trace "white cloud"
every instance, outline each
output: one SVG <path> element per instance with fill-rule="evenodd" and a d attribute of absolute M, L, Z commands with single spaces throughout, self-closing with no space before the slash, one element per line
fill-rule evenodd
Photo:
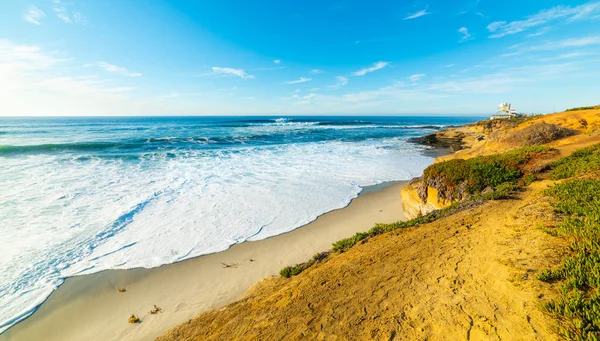
<path fill-rule="evenodd" d="M 231 75 L 239 77 L 243 79 L 254 79 L 254 76 L 252 75 L 247 74 L 243 69 L 238 69 L 223 67 L 212 67 L 212 73 L 215 74 L 220 74 Z"/>
<path fill-rule="evenodd" d="M 567 6 L 558 6 L 548 9 L 543 10 L 533 15 L 527 17 L 523 20 L 514 21 L 510 22 L 502 21 L 493 22 L 487 26 L 488 31 L 492 33 L 489 38 L 498 38 L 522 32 L 532 28 L 544 25 L 548 23 L 559 19 L 576 20 L 588 18 L 597 18 L 600 14 L 600 2 L 597 1 L 573 7 Z"/>
<path fill-rule="evenodd" d="M 348 84 L 349 81 L 347 77 L 341 76 L 336 76 L 336 78 L 338 82 L 335 84 L 330 87 L 332 88 L 340 88 Z"/>
<path fill-rule="evenodd" d="M 409 81 L 416 82 L 420 80 L 426 76 L 425 74 L 415 74 L 409 77 Z"/>
<path fill-rule="evenodd" d="M 534 33 L 529 34 L 527 37 L 533 37 L 540 36 L 551 31 L 551 27 L 546 26 L 548 27 L 543 27 L 543 28 Z"/>
<path fill-rule="evenodd" d="M 279 64 L 281 63 L 281 60 L 277 59 L 272 61 L 274 62 L 272 63 Z"/>
<path fill-rule="evenodd" d="M 0 102 L 3 106 L 2 115 L 14 115 L 18 116 L 31 115 L 41 116 L 54 115 L 68 116 L 77 115 L 132 115 L 144 113 L 150 113 L 154 110 L 165 110 L 156 106 L 145 106 L 128 98 L 124 95 L 134 89 L 130 86 L 116 84 L 114 80 L 103 79 L 95 75 L 81 75 L 86 69 L 73 65 L 70 58 L 65 58 L 64 54 L 54 51 L 46 51 L 36 46 L 16 44 L 10 41 L 0 39 Z"/>
<path fill-rule="evenodd" d="M 285 82 L 285 84 L 297 84 L 312 81 L 312 78 L 308 78 L 302 77 L 300 79 L 292 81 Z"/>
<path fill-rule="evenodd" d="M 464 42 L 469 40 L 472 39 L 471 35 L 469 32 L 467 27 L 462 27 L 457 31 L 463 35 L 459 41 L 460 42 Z"/>
<path fill-rule="evenodd" d="M 319 74 L 324 73 L 324 71 L 319 69 L 315 69 L 311 70 L 311 73 L 314 74 Z"/>
<path fill-rule="evenodd" d="M 600 34 L 595 36 L 591 36 L 567 39 L 559 41 L 551 41 L 544 44 L 530 46 L 523 44 L 514 45 L 514 46 L 510 48 L 517 49 L 517 51 L 511 54 L 512 55 L 530 51 L 546 51 L 557 50 L 567 48 L 578 48 L 596 45 L 600 45 Z"/>
<path fill-rule="evenodd" d="M 46 14 L 41 10 L 35 6 L 31 5 L 25 15 L 24 18 L 27 22 L 37 25 L 41 25 L 40 20 L 41 18 L 46 17 Z"/>
<path fill-rule="evenodd" d="M 411 14 L 407 15 L 404 19 L 405 20 L 409 20 L 414 19 L 425 16 L 431 13 L 427 12 L 427 9 L 425 9 L 418 12 Z"/>
<path fill-rule="evenodd" d="M 62 0 L 52 0 L 53 4 L 53 10 L 56 16 L 65 23 L 70 24 L 80 24 L 84 25 L 88 23 L 80 12 L 69 12 L 69 11 L 65 4 L 60 1 Z"/>
<path fill-rule="evenodd" d="M 84 66 L 96 66 L 101 68 L 108 72 L 113 73 L 119 74 L 124 76 L 133 77 L 138 77 L 142 76 L 142 74 L 137 72 L 131 72 L 126 69 L 127 68 L 117 66 L 115 65 L 104 62 L 96 62 L 92 64 L 87 64 Z"/>
<path fill-rule="evenodd" d="M 368 73 L 376 71 L 382 69 L 388 65 L 389 65 L 389 62 L 380 61 L 378 62 L 373 64 L 373 66 L 366 68 L 364 68 L 360 70 L 353 73 L 354 76 L 363 76 L 367 74 Z"/>

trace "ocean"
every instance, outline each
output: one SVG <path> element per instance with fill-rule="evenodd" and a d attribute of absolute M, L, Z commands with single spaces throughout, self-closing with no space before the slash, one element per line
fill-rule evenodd
<path fill-rule="evenodd" d="M 138 267 L 153 267 L 224 250 L 236 243 L 262 239 L 287 232 L 311 222 L 323 213 L 346 206 L 364 187 L 390 181 L 408 180 L 419 175 L 433 160 L 424 147 L 407 142 L 410 137 L 421 136 L 448 125 L 459 125 L 478 120 L 472 117 L 354 117 L 148 117 L 90 118 L 0 118 L 0 332 L 28 316 L 69 276 L 88 274 L 107 269 L 124 269 Z"/>

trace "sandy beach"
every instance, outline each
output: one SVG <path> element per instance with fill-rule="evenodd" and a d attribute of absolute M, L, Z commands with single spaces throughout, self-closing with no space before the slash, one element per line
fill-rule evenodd
<path fill-rule="evenodd" d="M 291 232 L 264 240 L 239 244 L 225 251 L 151 269 L 111 270 L 89 275 L 68 278 L 33 315 L 0 335 L 1 340 L 151 340 L 173 327 L 205 311 L 219 307 L 241 298 L 245 291 L 259 280 L 278 273 L 282 267 L 304 261 L 316 253 L 330 248 L 331 243 L 360 231 L 368 230 L 376 222 L 392 222 L 404 219 L 400 196 L 400 192 L 406 183 L 400 182 L 366 189 L 345 208 L 326 213 L 313 222 Z M 133 325 L 128 323 L 127 319 L 134 312 L 143 322 Z M 149 313 L 154 304 L 161 308 L 163 312 L 153 315 Z M 119 293 L 118 288 L 125 288 L 127 292 Z"/>

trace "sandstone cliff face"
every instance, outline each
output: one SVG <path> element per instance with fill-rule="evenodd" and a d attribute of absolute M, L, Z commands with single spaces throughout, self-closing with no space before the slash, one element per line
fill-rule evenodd
<path fill-rule="evenodd" d="M 402 204 L 405 216 L 409 219 L 413 219 L 420 216 L 423 216 L 433 211 L 445 208 L 451 205 L 453 203 L 442 200 L 438 200 L 438 194 L 435 188 L 427 187 L 427 201 L 424 203 L 419 194 L 419 187 L 421 187 L 421 180 L 415 180 L 403 188 L 401 192 Z"/>

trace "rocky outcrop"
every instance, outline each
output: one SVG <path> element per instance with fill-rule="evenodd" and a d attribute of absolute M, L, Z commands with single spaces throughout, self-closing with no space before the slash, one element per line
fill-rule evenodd
<path fill-rule="evenodd" d="M 423 216 L 433 211 L 445 208 L 451 205 L 453 203 L 438 199 L 438 193 L 436 189 L 431 187 L 427 187 L 426 201 L 421 198 L 424 196 L 422 182 L 421 178 L 416 178 L 403 188 L 401 192 L 402 204 L 405 216 L 409 219 L 413 219 L 420 216 Z"/>
<path fill-rule="evenodd" d="M 449 148 L 453 151 L 455 151 L 463 149 L 465 144 L 463 140 L 466 136 L 464 133 L 452 129 L 448 130 L 442 130 L 435 133 L 419 137 L 412 138 L 408 141 L 415 143 L 434 147 L 445 148 Z"/>

